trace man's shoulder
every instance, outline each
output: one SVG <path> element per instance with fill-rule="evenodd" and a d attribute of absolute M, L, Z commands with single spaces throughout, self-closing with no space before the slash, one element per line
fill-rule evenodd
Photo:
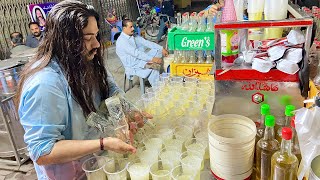
<path fill-rule="evenodd" d="M 65 80 L 63 75 L 58 68 L 56 63 L 52 62 L 50 62 L 46 67 L 39 71 L 34 74 L 27 79 L 25 84 L 24 88 L 28 89 L 36 87 L 42 85 L 42 86 L 55 87 L 60 89 L 65 90 L 68 85 Z M 36 67 L 40 62 L 34 64 L 34 67 Z"/>
<path fill-rule="evenodd" d="M 123 33 L 121 33 L 116 42 L 116 46 L 117 46 L 123 43 L 126 43 L 128 39 L 127 39 Z"/>
<path fill-rule="evenodd" d="M 127 39 L 124 33 L 122 31 L 118 39 L 118 40 L 121 39 Z"/>
<path fill-rule="evenodd" d="M 26 37 L 26 41 L 31 40 L 33 39 L 33 35 L 29 34 L 31 35 L 27 35 Z"/>

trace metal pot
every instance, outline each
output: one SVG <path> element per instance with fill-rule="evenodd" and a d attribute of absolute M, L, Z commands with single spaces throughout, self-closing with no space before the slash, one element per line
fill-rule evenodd
<path fill-rule="evenodd" d="M 4 96 L 13 95 L 16 91 L 16 90 L 18 83 L 20 73 L 24 65 L 27 61 L 29 59 L 25 58 L 11 58 L 13 59 L 8 59 L 1 61 L 0 62 L 0 95 Z"/>
<path fill-rule="evenodd" d="M 0 97 L 1 102 L 0 105 L 0 157 L 11 157 L 15 156 L 15 151 L 19 154 L 24 154 L 27 152 L 26 147 L 23 136 L 24 134 L 24 130 L 20 123 L 17 112 L 16 113 L 16 108 L 14 105 L 13 100 L 14 96 L 7 97 L 1 96 L 3 97 Z"/>

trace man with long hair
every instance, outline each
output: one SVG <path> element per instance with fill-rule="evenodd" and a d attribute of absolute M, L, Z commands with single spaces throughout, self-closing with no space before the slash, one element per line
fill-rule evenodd
<path fill-rule="evenodd" d="M 101 133 L 95 128 L 87 125 L 87 119 L 92 112 L 96 112 L 101 101 L 121 91 L 115 84 L 112 78 L 107 72 L 104 66 L 100 44 L 99 23 L 99 16 L 93 8 L 77 1 L 67 0 L 55 5 L 48 14 L 45 33 L 43 39 L 40 43 L 38 51 L 34 59 L 27 64 L 21 75 L 17 93 L 18 114 L 25 132 L 24 138 L 31 158 L 34 163 L 38 179 L 82 179 L 83 175 L 81 165 L 85 157 L 101 150 L 109 150 L 121 153 L 133 153 L 137 150 L 132 146 L 116 138 L 109 137 L 100 139 Z M 139 127 L 143 126 L 142 116 L 136 118 Z"/>

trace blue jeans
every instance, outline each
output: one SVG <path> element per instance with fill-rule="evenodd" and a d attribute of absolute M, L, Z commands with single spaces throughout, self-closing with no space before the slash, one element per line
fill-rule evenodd
<path fill-rule="evenodd" d="M 166 17 L 162 17 L 160 21 L 159 33 L 158 33 L 157 37 L 157 41 L 160 41 L 162 36 L 166 33 L 168 29 L 165 23 L 166 22 L 168 21 Z M 170 18 L 170 22 L 174 22 L 175 20 L 175 18 L 173 17 L 168 17 Z"/>

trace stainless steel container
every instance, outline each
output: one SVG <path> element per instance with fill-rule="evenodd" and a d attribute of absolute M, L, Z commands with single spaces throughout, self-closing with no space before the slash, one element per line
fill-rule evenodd
<path fill-rule="evenodd" d="M 22 127 L 13 101 L 17 86 L 19 78 L 20 73 L 25 63 L 27 62 L 28 58 L 14 58 L 0 61 L 0 117 L 0 162 L 7 164 L 11 164 L 20 165 L 30 158 L 27 155 L 26 145 L 23 138 L 24 133 L 24 129 Z M 5 159 L 9 157 L 15 157 L 15 160 L 11 159 Z"/>
<path fill-rule="evenodd" d="M 15 93 L 17 86 L 19 78 L 19 75 L 22 69 L 23 65 L 27 62 L 28 58 L 11 58 L 13 59 L 8 59 L 0 61 L 0 95 L 5 96 L 12 95 Z"/>
<path fill-rule="evenodd" d="M 2 96 L 1 98 L 0 123 L 0 157 L 11 157 L 15 156 L 14 149 L 14 145 L 19 154 L 23 154 L 27 152 L 26 149 L 26 145 L 24 142 L 23 136 L 24 134 L 24 130 L 21 125 L 13 101 L 14 96 L 6 97 Z"/>

